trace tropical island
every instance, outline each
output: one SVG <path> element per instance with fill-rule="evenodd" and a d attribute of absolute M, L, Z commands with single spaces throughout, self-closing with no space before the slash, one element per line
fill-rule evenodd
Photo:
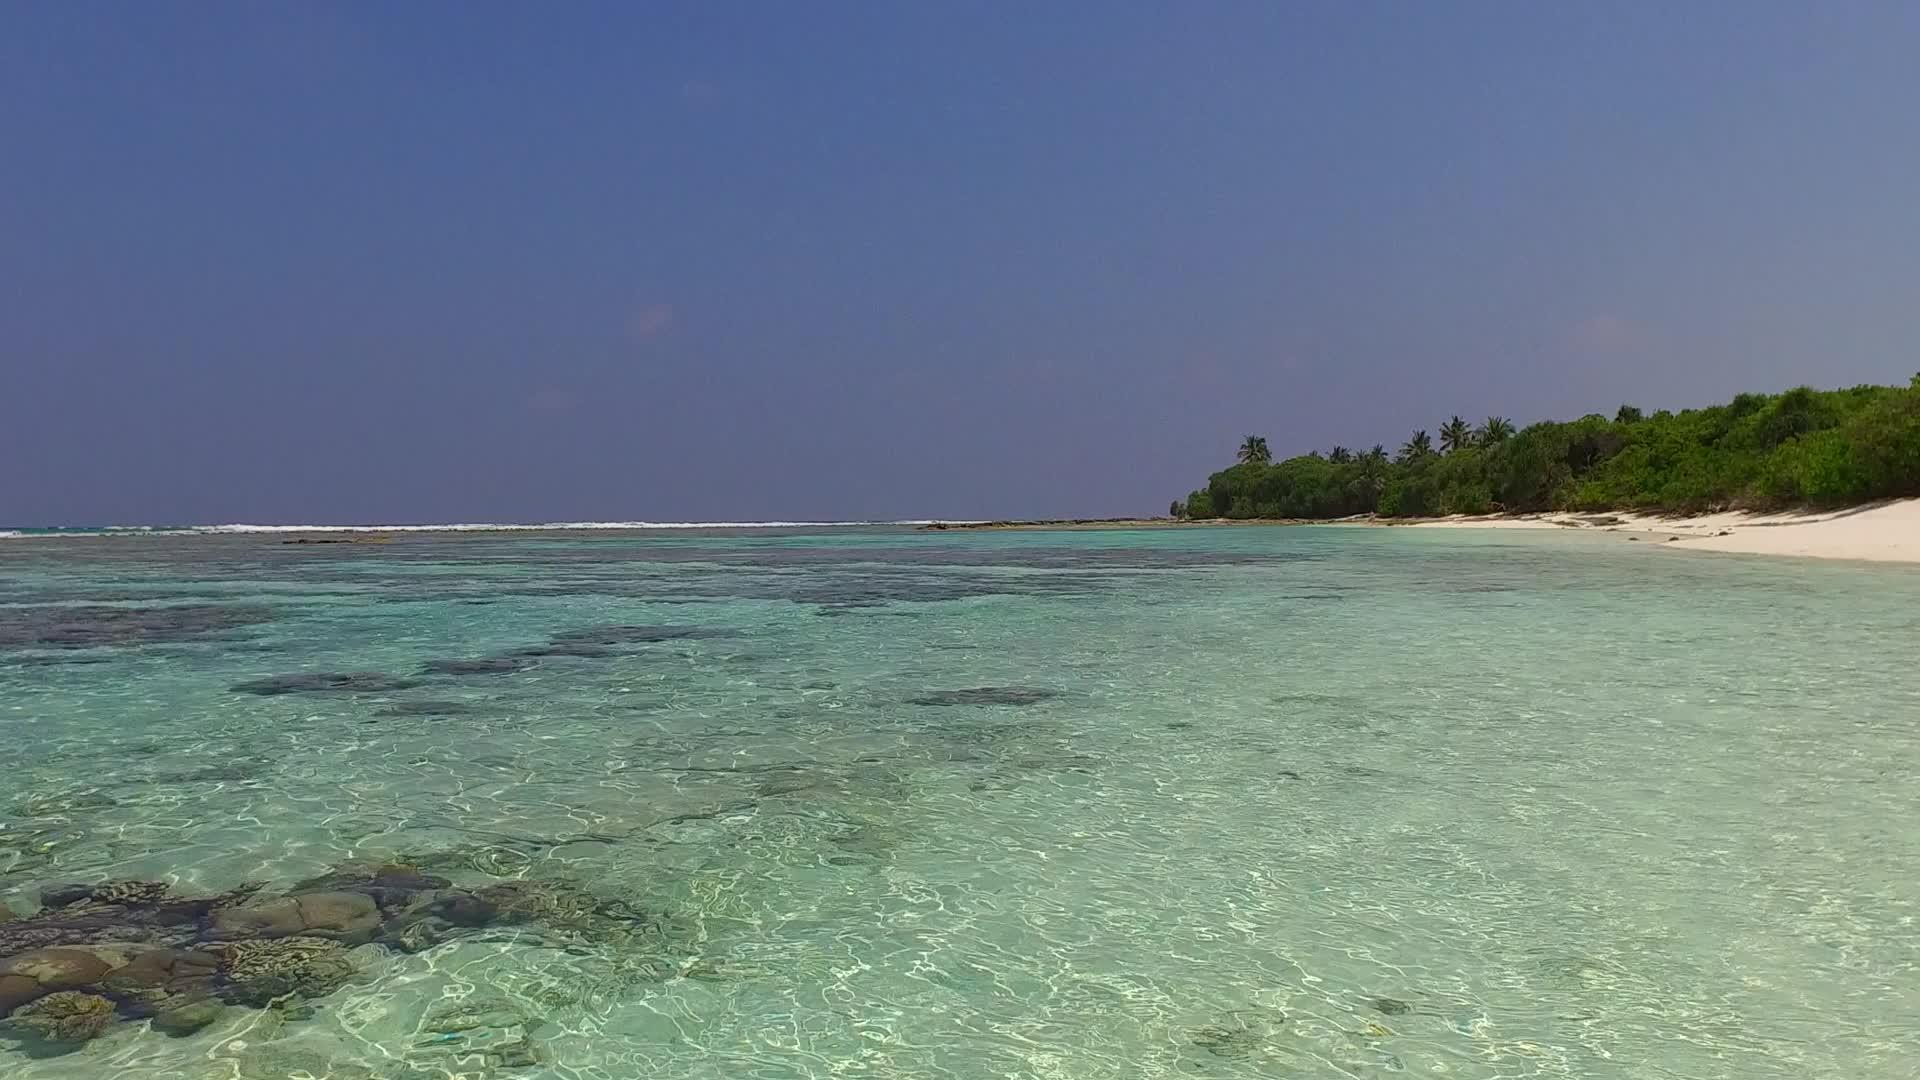
<path fill-rule="evenodd" d="M 1475 425 L 1456 415 L 1439 426 L 1437 443 L 1427 430 L 1416 431 L 1392 454 L 1381 444 L 1361 452 L 1340 446 L 1274 461 L 1265 436 L 1247 435 L 1233 464 L 1169 509 L 1172 517 L 1185 520 L 1332 519 L 1371 515 L 1389 519 L 1463 515 L 1620 511 L 1671 514 L 1842 507 L 1920 494 L 1920 374 L 1906 387 L 1867 385 L 1824 392 L 1803 386 L 1775 394 L 1743 393 L 1724 406 L 1646 413 L 1632 405 L 1566 422 L 1540 422 L 1521 428 L 1497 415 Z"/>

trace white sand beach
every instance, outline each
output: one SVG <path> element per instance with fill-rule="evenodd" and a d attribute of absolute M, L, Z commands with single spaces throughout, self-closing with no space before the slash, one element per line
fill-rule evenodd
<path fill-rule="evenodd" d="M 1510 516 L 1456 517 L 1413 523 L 1411 527 L 1556 529 L 1561 528 L 1617 532 L 1639 539 L 1658 539 L 1665 549 L 1898 562 L 1920 562 L 1920 499 L 1904 499 L 1832 511 L 1769 513 L 1724 512 L 1688 517 L 1670 517 L 1630 513 L 1558 513 Z"/>

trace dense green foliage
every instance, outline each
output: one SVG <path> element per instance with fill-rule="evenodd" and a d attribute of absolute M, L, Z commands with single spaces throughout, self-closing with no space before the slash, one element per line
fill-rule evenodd
<path fill-rule="evenodd" d="M 1241 444 L 1238 463 L 1211 476 L 1207 485 L 1171 507 L 1177 517 L 1330 518 L 1370 513 L 1396 517 L 1464 513 L 1628 509 L 1691 512 L 1720 508 L 1850 504 L 1887 497 L 1920 495 L 1920 381 L 1918 374 L 1909 387 L 1865 386 L 1827 392 L 1801 387 L 1777 395 L 1743 394 L 1724 406 L 1651 414 L 1623 405 L 1611 419 L 1597 413 L 1569 422 L 1542 422 L 1517 430 L 1506 418 L 1490 417 L 1475 429 L 1457 415 L 1442 424 L 1438 451 L 1426 430 L 1414 433 L 1391 460 L 1382 446 L 1361 454 L 1340 447 L 1274 462 L 1263 437 L 1250 436 Z"/>

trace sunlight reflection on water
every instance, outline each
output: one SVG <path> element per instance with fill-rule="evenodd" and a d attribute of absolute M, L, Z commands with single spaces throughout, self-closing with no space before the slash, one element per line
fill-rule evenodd
<path fill-rule="evenodd" d="M 681 537 L 409 536 L 390 545 L 292 549 L 260 537 L 35 540 L 0 548 L 0 898 L 24 914 L 46 884 L 153 878 L 202 894 L 261 879 L 277 890 L 351 860 L 410 864 L 468 889 L 507 879 L 562 883 L 632 917 L 486 926 L 412 955 L 361 945 L 353 984 L 293 1009 L 231 1009 L 200 1034 L 170 1039 L 134 1020 L 71 1052 L 0 1036 L 0 1067 L 10 1079 L 103 1077 L 943 1077 L 1570 1076 L 1910 1076 L 1918 1043 L 1914 716 L 1920 680 L 1911 663 L 1920 577 L 1909 569 L 1673 555 L 1582 537 L 1324 528 L 934 535 L 880 529 Z"/>

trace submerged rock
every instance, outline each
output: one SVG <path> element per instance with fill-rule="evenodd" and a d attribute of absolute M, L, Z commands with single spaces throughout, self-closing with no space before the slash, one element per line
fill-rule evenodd
<path fill-rule="evenodd" d="M 402 908 L 412 903 L 418 894 L 451 889 L 451 882 L 446 878 L 422 873 L 416 866 L 404 863 L 349 863 L 336 867 L 331 873 L 296 884 L 289 892 L 295 895 L 322 893 L 351 893 L 365 895 L 383 910 Z"/>
<path fill-rule="evenodd" d="M 40 1038 L 53 1042 L 82 1042 L 98 1037 L 117 1019 L 113 1002 L 101 997 L 75 991 L 59 991 L 15 1010 L 7 1021 L 14 1026 L 31 1031 Z"/>
<path fill-rule="evenodd" d="M 500 917 L 501 911 L 493 902 L 479 895 L 461 892 L 455 892 L 433 898 L 426 908 L 436 917 L 454 926 L 474 928 L 487 925 Z"/>
<path fill-rule="evenodd" d="M 219 960 L 207 953 L 136 942 L 102 942 L 28 950 L 0 962 L 0 1014 L 56 992 L 81 990 L 118 999 L 131 1011 L 141 1013 L 174 997 L 208 992 Z"/>
<path fill-rule="evenodd" d="M 362 943 L 378 932 L 381 922 L 380 912 L 372 896 L 355 892 L 331 892 L 303 895 L 294 897 L 309 934 L 333 937 L 339 940 Z"/>
<path fill-rule="evenodd" d="M 520 657 L 532 658 L 555 657 L 590 658 L 596 659 L 613 657 L 621 654 L 603 646 L 572 643 L 557 643 L 518 650 L 512 655 Z"/>
<path fill-rule="evenodd" d="M 223 909 L 213 913 L 210 928 L 215 935 L 230 938 L 273 938 L 300 935 L 323 937 L 359 944 L 371 940 L 379 931 L 382 920 L 374 898 L 362 892 L 337 891 L 288 896 L 244 906 Z"/>
<path fill-rule="evenodd" d="M 376 672 L 325 672 L 286 674 L 240 683 L 232 687 L 233 691 L 265 696 L 275 696 L 294 693 L 317 692 L 370 693 L 388 692 L 407 689 L 420 685 L 419 681 Z"/>
<path fill-rule="evenodd" d="M 43 908 L 62 908 L 85 900 L 91 897 L 93 886 L 81 884 L 63 884 L 49 887 L 42 890 L 39 897 Z"/>
<path fill-rule="evenodd" d="M 579 919 L 591 913 L 598 905 L 594 898 L 578 890 L 552 883 L 514 879 L 476 890 L 475 897 L 493 908 L 496 918 L 504 922 L 547 921 Z"/>
<path fill-rule="evenodd" d="M 152 1018 L 151 1025 L 154 1030 L 178 1037 L 194 1034 L 218 1020 L 225 1010 L 225 1004 L 215 999 L 207 998 L 180 1003 L 157 1011 Z"/>
<path fill-rule="evenodd" d="M 529 1039 L 524 1037 L 512 1042 L 499 1044 L 489 1049 L 485 1056 L 486 1063 L 494 1068 L 513 1069 L 534 1067 L 542 1063 L 543 1057 L 537 1045 Z"/>
<path fill-rule="evenodd" d="M 725 628 L 691 626 L 614 624 L 581 628 L 556 634 L 550 640 L 556 645 L 608 645 L 653 643 L 674 640 L 732 637 L 739 636 L 738 631 Z"/>
<path fill-rule="evenodd" d="M 489 1027 L 506 1028 L 527 1024 L 531 1021 L 516 1005 L 503 999 L 480 998 L 449 1001 L 430 1009 L 422 1023 L 423 1029 L 432 1033 L 448 1034 Z"/>
<path fill-rule="evenodd" d="M 1190 1040 L 1193 1046 L 1215 1057 L 1239 1061 L 1264 1054 L 1269 1048 L 1269 1041 L 1287 1021 L 1284 1014 L 1268 1014 L 1245 1010 L 1236 1010 L 1227 1014 L 1225 1022 L 1203 1026 L 1193 1031 Z"/>
<path fill-rule="evenodd" d="M 273 610 L 260 606 L 188 604 L 148 607 L 37 605 L 0 608 L 0 649 L 78 649 L 195 640 L 275 619 Z"/>
<path fill-rule="evenodd" d="M 1252 1057 L 1265 1041 L 1264 1034 L 1243 1026 L 1210 1025 L 1196 1030 L 1191 1038 L 1192 1045 L 1217 1057 L 1238 1060 Z"/>
<path fill-rule="evenodd" d="M 34 984 L 25 1001 L 51 992 L 89 987 L 106 976 L 115 967 L 110 958 L 99 955 L 92 947 L 45 947 L 23 953 L 0 962 L 0 979 L 7 979 L 15 989 L 21 989 L 12 980 L 29 980 Z M 25 1002 L 16 1000 L 12 1007 Z M 0 999 L 0 1006 L 8 1003 Z"/>
<path fill-rule="evenodd" d="M 297 1003 L 332 993 L 360 972 L 354 945 L 417 950 L 487 925 L 536 922 L 569 938 L 625 942 L 644 930 L 639 912 L 562 883 L 510 880 L 470 891 L 408 863 L 344 864 L 279 896 L 260 898 L 255 883 L 211 897 L 178 897 L 162 882 L 125 881 L 53 886 L 46 890 L 47 907 L 0 926 L 0 1017 L 15 1016 L 21 1028 L 60 1042 L 91 1038 L 117 1017 L 152 1018 L 153 1031 L 187 1035 L 215 1021 L 225 1005 L 296 1005 L 281 1012 L 281 1022 L 302 1015 Z M 453 1032 L 468 1025 L 529 1027 L 536 1022 L 502 1002 L 481 1002 L 437 1018 Z M 531 1044 L 496 1048 L 501 1068 L 520 1068 L 539 1059 Z"/>
<path fill-rule="evenodd" d="M 1375 997 L 1370 1004 L 1377 1011 L 1386 1015 L 1403 1015 L 1409 1013 L 1413 1007 L 1407 1002 L 1399 999 L 1387 997 Z"/>
<path fill-rule="evenodd" d="M 423 673 L 453 675 L 508 674 L 522 671 L 532 666 L 532 658 L 520 655 L 472 659 L 429 660 L 422 667 Z"/>
<path fill-rule="evenodd" d="M 113 971 L 94 988 L 118 1001 L 124 1014 L 139 1016 L 166 1010 L 208 996 L 214 991 L 221 958 L 211 953 L 198 950 L 179 950 L 161 948 L 139 955 L 130 963 Z"/>
<path fill-rule="evenodd" d="M 106 972 L 133 965 L 124 977 L 137 980 L 143 970 L 162 963 L 150 954 L 187 948 L 203 934 L 203 921 L 210 910 L 244 903 L 260 886 L 251 884 L 213 897 L 174 896 L 163 884 L 146 882 L 114 882 L 99 886 L 71 885 L 46 889 L 50 904 L 34 915 L 0 925 L 0 975 L 31 979 L 39 989 L 30 993 L 11 981 L 0 994 L 7 1001 L 56 989 L 74 989 L 105 977 Z M 41 978 L 49 964 L 61 965 L 69 974 Z M 0 1001 L 0 1012 L 11 1006 Z"/>
<path fill-rule="evenodd" d="M 4 973 L 0 973 L 0 1015 L 4 1015 L 12 1010 L 33 1000 L 42 995 L 38 982 L 30 977 Z"/>
<path fill-rule="evenodd" d="M 95 885 L 79 884 L 61 884 L 44 888 L 40 895 L 43 908 L 49 911 L 63 909 L 72 914 L 84 913 L 98 918 L 100 908 L 148 909 L 149 914 L 141 917 L 142 921 L 156 921 L 164 912 L 176 918 L 191 917 L 207 907 L 224 901 L 226 897 L 210 897 L 197 900 L 177 896 L 166 882 L 140 880 L 116 880 Z"/>
<path fill-rule="evenodd" d="M 301 933 L 307 928 L 297 901 L 290 897 L 282 897 L 254 904 L 215 911 L 212 917 L 210 929 L 216 936 L 233 937 L 284 937 Z"/>
<path fill-rule="evenodd" d="M 1041 688 L 1015 687 L 980 687 L 975 688 L 933 691 L 908 699 L 909 704 L 932 706 L 961 706 L 992 705 L 1027 706 L 1051 700 L 1060 696 L 1058 691 Z"/>
<path fill-rule="evenodd" d="M 443 939 L 443 927 L 432 919 L 422 918 L 389 927 L 382 940 L 385 944 L 406 954 L 417 954 L 440 944 Z"/>

